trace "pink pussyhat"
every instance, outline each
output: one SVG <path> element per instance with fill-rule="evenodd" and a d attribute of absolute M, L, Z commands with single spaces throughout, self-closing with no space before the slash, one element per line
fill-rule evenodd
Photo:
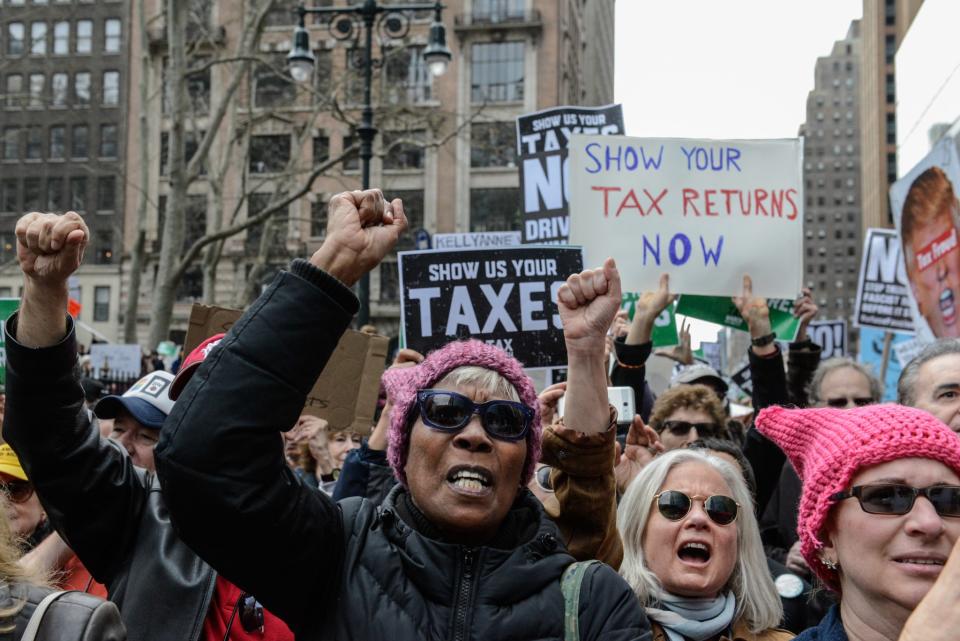
<path fill-rule="evenodd" d="M 943 423 L 925 411 L 894 404 L 883 404 L 843 410 L 828 408 L 806 409 L 801 410 L 770 407 L 761 411 L 756 420 L 757 429 L 773 441 L 786 453 L 801 479 L 803 486 L 798 515 L 798 530 L 802 555 L 816 575 L 830 588 L 839 591 L 838 571 L 826 568 L 818 552 L 824 545 L 820 535 L 830 509 L 835 504 L 830 496 L 848 489 L 852 478 L 860 469 L 903 458 L 925 458 L 939 461 L 960 474 L 960 438 Z"/>
<path fill-rule="evenodd" d="M 519 362 L 501 349 L 475 340 L 452 342 L 428 354 L 424 361 L 413 367 L 389 369 L 382 375 L 382 381 L 392 406 L 391 410 L 388 452 L 387 457 L 397 479 L 405 486 L 406 478 L 404 470 L 408 455 L 410 436 L 416 404 L 417 391 L 429 388 L 455 369 L 462 366 L 476 366 L 497 372 L 513 385 L 523 403 L 535 411 L 534 418 L 526 437 L 527 451 L 521 483 L 525 485 L 531 479 L 541 452 L 541 423 L 538 399 L 533 383 L 523 370 Z"/>

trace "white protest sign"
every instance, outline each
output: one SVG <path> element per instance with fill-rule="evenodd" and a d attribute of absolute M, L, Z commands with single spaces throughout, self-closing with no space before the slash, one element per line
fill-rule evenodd
<path fill-rule="evenodd" d="M 855 327 L 870 327 L 887 331 L 912 333 L 914 329 L 907 285 L 907 279 L 902 260 L 899 236 L 895 230 L 871 228 L 867 232 L 864 243 L 853 321 Z"/>
<path fill-rule="evenodd" d="M 898 362 L 902 368 L 904 367 L 920 353 L 929 343 L 917 338 L 914 338 L 900 342 L 894 343 L 893 348 Z"/>
<path fill-rule="evenodd" d="M 809 324 L 808 333 L 811 341 L 821 347 L 821 361 L 830 358 L 845 356 L 847 351 L 847 325 L 845 320 L 826 320 L 822 321 L 814 321 Z"/>
<path fill-rule="evenodd" d="M 669 273 L 672 292 L 717 296 L 739 295 L 744 274 L 751 275 L 756 296 L 793 299 L 801 288 L 802 272 L 803 198 L 801 172 L 802 145 L 798 139 L 721 141 L 573 135 L 570 144 L 570 243 L 583 246 L 585 265 L 601 264 L 608 255 L 616 258 L 625 291 L 656 291 L 661 273 Z"/>
<path fill-rule="evenodd" d="M 122 375 L 138 377 L 141 371 L 141 347 L 136 344 L 104 344 L 96 343 L 90 346 L 90 362 L 93 369 L 100 375 Z"/>
<path fill-rule="evenodd" d="M 438 250 L 449 249 L 498 248 L 520 246 L 522 242 L 522 235 L 520 231 L 504 231 L 502 232 L 475 232 L 453 233 L 438 233 L 433 236 L 433 248 Z"/>

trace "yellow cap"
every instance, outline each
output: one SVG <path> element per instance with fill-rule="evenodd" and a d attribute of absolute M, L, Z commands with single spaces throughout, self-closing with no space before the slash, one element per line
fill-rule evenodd
<path fill-rule="evenodd" d="M 23 481 L 28 481 L 27 477 L 16 454 L 8 444 L 2 444 L 0 447 L 0 474 L 8 476 Z"/>

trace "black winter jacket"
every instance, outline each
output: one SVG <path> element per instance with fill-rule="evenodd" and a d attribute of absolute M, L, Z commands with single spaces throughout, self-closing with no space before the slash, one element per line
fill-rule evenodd
<path fill-rule="evenodd" d="M 559 579 L 572 558 L 565 553 L 554 524 L 545 516 L 538 502 L 524 489 L 517 498 L 498 539 L 510 545 L 470 548 L 437 539 L 400 486 L 393 489 L 382 507 L 358 498 L 336 504 L 328 497 L 304 486 L 285 465 L 279 431 L 295 424 L 306 397 L 356 310 L 357 300 L 341 283 L 299 259 L 289 272 L 282 272 L 208 357 L 184 391 L 164 428 L 155 457 L 173 519 L 184 540 L 226 577 L 259 597 L 264 605 L 285 619 L 300 639 L 482 640 L 563 639 L 563 602 Z M 583 641 L 650 638 L 645 618 L 629 586 L 607 566 L 593 566 L 586 576 L 580 596 L 580 630 Z"/>
<path fill-rule="evenodd" d="M 29 349 L 16 341 L 17 314 L 6 322 L 6 406 L 2 434 L 17 454 L 51 521 L 94 578 L 105 585 L 126 626 L 139 641 L 197 641 L 215 586 L 216 573 L 182 542 L 173 531 L 155 475 L 134 466 L 121 446 L 100 437 L 83 406 L 84 397 L 75 368 L 77 353 L 73 320 L 68 318 L 68 333 L 61 343 L 41 349 Z"/>

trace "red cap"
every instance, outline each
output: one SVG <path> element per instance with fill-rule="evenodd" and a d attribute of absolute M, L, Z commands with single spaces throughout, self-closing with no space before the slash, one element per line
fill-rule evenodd
<path fill-rule="evenodd" d="M 171 399 L 176 400 L 197 369 L 203 361 L 213 350 L 225 336 L 225 333 L 220 333 L 212 336 L 203 341 L 195 348 L 191 352 L 183 362 L 177 374 L 172 383 L 169 393 Z"/>

